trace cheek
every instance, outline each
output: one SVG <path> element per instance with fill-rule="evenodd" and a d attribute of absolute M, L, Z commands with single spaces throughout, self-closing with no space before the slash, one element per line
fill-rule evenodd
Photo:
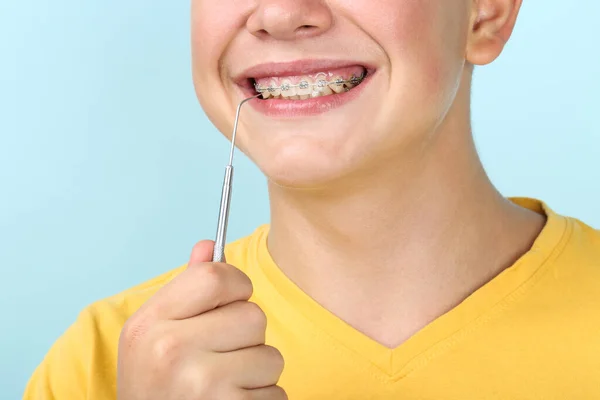
<path fill-rule="evenodd" d="M 201 105 L 209 119 L 214 123 L 219 130 L 228 129 L 229 121 L 222 115 L 224 111 L 229 109 L 222 85 L 221 66 L 222 57 L 233 37 L 239 30 L 239 24 L 243 14 L 238 6 L 240 2 L 207 0 L 193 0 L 191 10 L 191 29 L 192 71 L 194 84 L 197 96 Z"/>
<path fill-rule="evenodd" d="M 461 0 L 409 0 L 399 1 L 387 0 L 387 10 L 392 12 L 372 11 L 377 14 L 379 37 L 375 39 L 381 44 L 389 58 L 389 82 L 392 100 L 396 105 L 402 107 L 405 114 L 417 115 L 427 113 L 424 118 L 436 118 L 448 108 L 454 97 L 461 78 L 464 64 L 464 50 L 466 43 L 466 18 L 468 18 L 468 9 L 460 4 L 467 4 Z"/>
<path fill-rule="evenodd" d="M 242 17 L 242 12 L 239 7 L 234 7 L 239 2 L 226 1 L 204 0 L 193 0 L 191 10 L 191 33 L 193 60 L 198 66 L 217 65 L 220 57 L 224 52 L 228 43 L 239 29 L 239 22 Z"/>
<path fill-rule="evenodd" d="M 463 26 L 457 18 L 461 14 L 453 0 L 434 1 L 408 0 L 398 14 L 393 31 L 390 26 L 388 41 L 391 47 L 390 53 L 402 70 L 411 74 L 403 78 L 411 77 L 416 78 L 415 82 L 423 84 L 427 92 L 443 89 L 446 84 L 452 84 L 448 81 L 456 76 L 457 69 L 463 62 L 462 48 L 464 44 L 460 27 Z"/>

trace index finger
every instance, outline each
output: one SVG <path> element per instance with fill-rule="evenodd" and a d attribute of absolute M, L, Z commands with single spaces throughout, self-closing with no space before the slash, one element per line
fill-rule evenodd
<path fill-rule="evenodd" d="M 144 305 L 144 312 L 149 313 L 154 319 L 167 319 L 174 320 L 191 318 L 221 306 L 238 301 L 246 301 L 250 299 L 253 290 L 251 281 L 243 272 L 231 265 L 223 263 L 197 262 L 204 257 L 192 255 L 187 268 L 161 289 Z M 212 249 L 208 252 L 212 257 Z"/>

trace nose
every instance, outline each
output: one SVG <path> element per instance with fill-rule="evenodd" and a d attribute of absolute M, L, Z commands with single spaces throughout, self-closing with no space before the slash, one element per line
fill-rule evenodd
<path fill-rule="evenodd" d="M 266 38 L 270 37 L 274 39 L 288 41 L 297 39 L 317 36 L 328 30 L 332 26 L 333 20 L 330 8 L 322 0 L 258 0 L 258 5 L 255 10 L 249 17 L 246 24 L 247 29 L 254 35 L 260 38 Z"/>

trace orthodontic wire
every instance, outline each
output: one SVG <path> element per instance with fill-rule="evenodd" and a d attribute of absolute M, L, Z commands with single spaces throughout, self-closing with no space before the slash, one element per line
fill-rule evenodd
<path fill-rule="evenodd" d="M 353 76 L 349 79 L 345 80 L 339 79 L 332 81 L 327 81 L 323 79 L 318 80 L 315 83 L 311 84 L 306 81 L 302 81 L 297 84 L 290 84 L 286 83 L 282 84 L 278 87 L 271 86 L 265 87 L 258 86 L 257 82 L 254 85 L 255 89 L 258 93 L 262 93 L 266 91 L 271 92 L 271 93 L 278 89 L 282 91 L 286 91 L 292 88 L 308 89 L 310 85 L 311 86 L 318 91 L 322 88 L 326 86 L 334 84 L 339 86 L 346 83 L 357 84 L 361 82 L 365 77 L 365 73 L 359 77 Z"/>

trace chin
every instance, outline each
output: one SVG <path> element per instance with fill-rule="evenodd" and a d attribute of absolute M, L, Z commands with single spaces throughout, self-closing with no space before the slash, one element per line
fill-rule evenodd
<path fill-rule="evenodd" d="M 307 190 L 320 190 L 331 186 L 333 182 L 337 181 L 341 174 L 337 171 L 323 170 L 311 167 L 301 166 L 297 169 L 289 168 L 265 172 L 269 183 L 290 189 Z"/>
<path fill-rule="evenodd" d="M 344 176 L 349 168 L 349 166 L 341 162 L 341 157 L 336 157 L 332 155 L 317 151 L 301 151 L 289 148 L 284 151 L 276 153 L 266 153 L 257 155 L 251 157 L 258 167 L 272 184 L 283 187 L 297 189 L 318 189 L 327 187 Z"/>

